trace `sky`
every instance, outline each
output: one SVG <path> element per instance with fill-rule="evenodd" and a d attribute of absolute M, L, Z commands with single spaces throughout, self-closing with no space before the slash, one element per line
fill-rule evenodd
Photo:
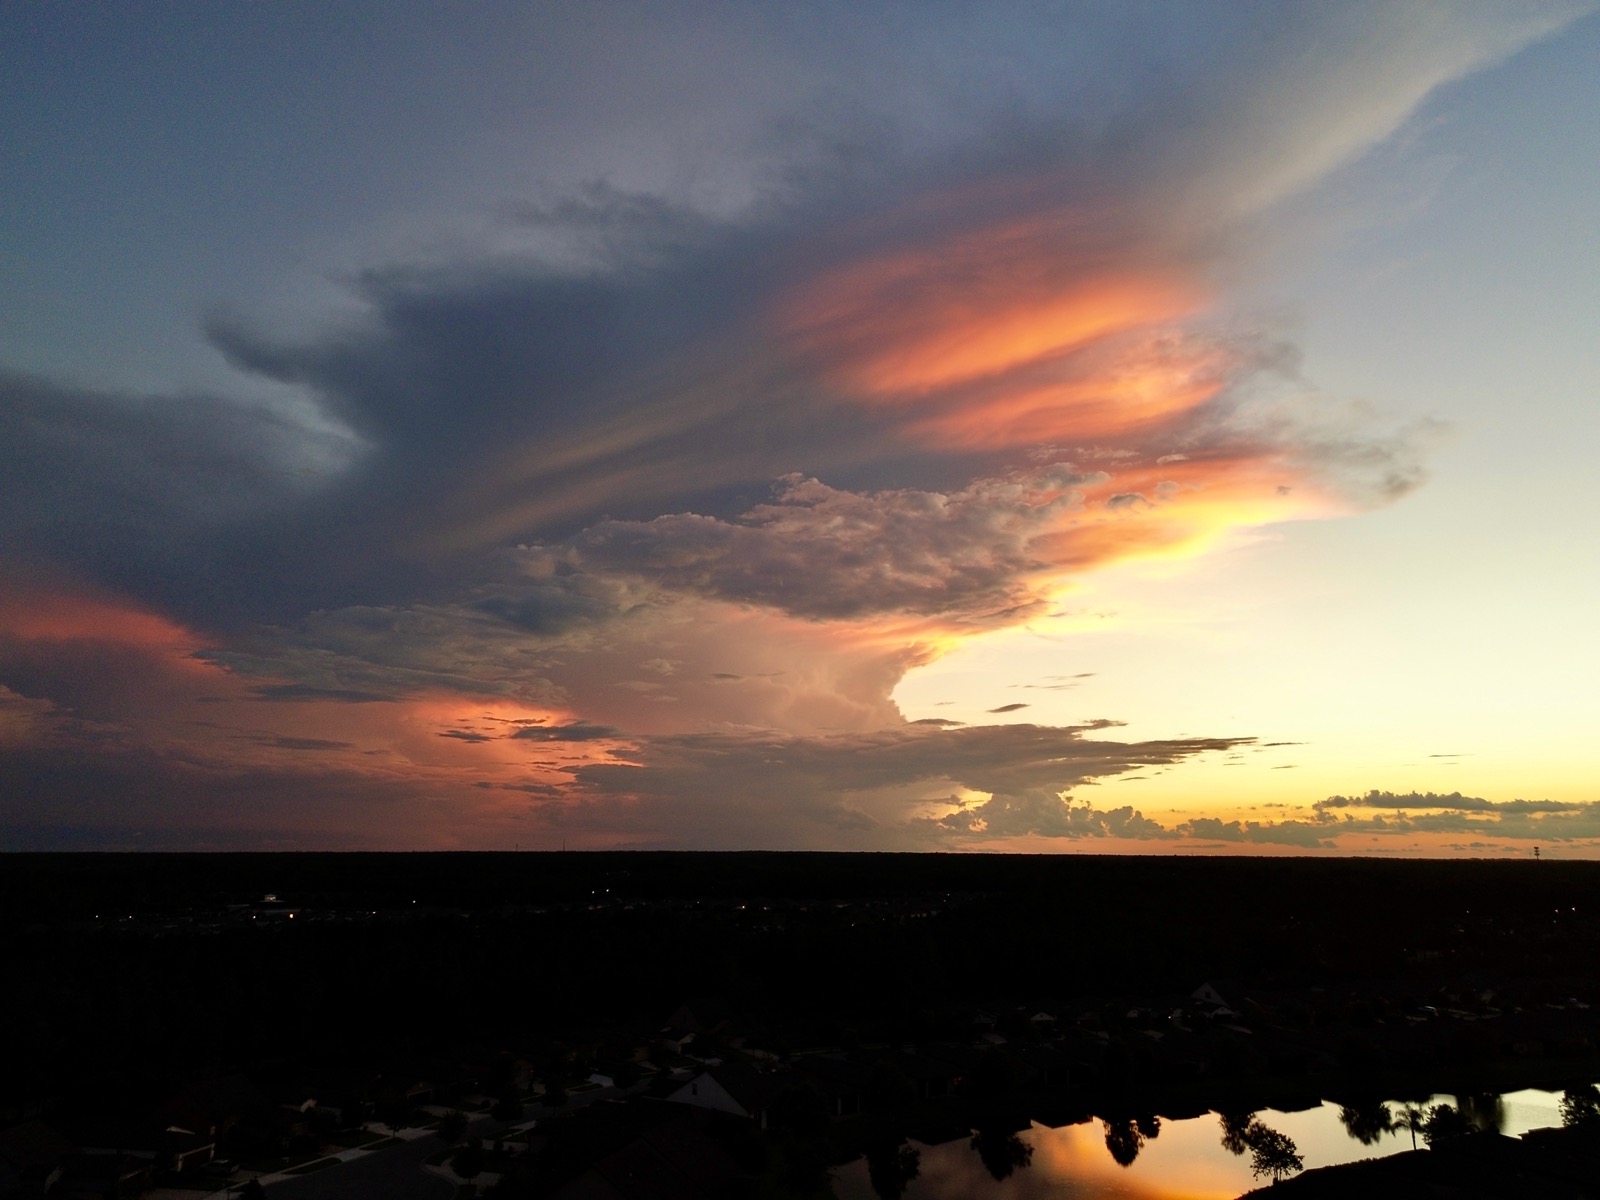
<path fill-rule="evenodd" d="M 1600 857 L 1599 552 L 1588 502 L 1600 432 L 1600 16 L 1593 3 L 350 3 L 7 5 L 0 99 L 0 850 L 710 848 Z"/>

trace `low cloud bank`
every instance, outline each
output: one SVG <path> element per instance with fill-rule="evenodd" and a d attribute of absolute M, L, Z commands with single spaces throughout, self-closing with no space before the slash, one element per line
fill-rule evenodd
<path fill-rule="evenodd" d="M 1312 807 L 1319 815 L 1333 809 L 1414 810 L 1443 810 L 1447 812 L 1466 813 L 1535 814 L 1583 812 L 1592 806 L 1585 802 L 1515 799 L 1504 802 L 1496 802 L 1455 792 L 1444 794 L 1428 792 L 1394 793 L 1375 789 L 1361 796 L 1353 797 L 1334 795 L 1315 803 Z"/>

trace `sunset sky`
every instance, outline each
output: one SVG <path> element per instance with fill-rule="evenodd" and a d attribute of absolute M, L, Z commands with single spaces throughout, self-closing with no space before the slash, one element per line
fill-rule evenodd
<path fill-rule="evenodd" d="M 1600 12 L 1582 3 L 836 3 L 8 5 L 0 66 L 0 849 L 767 848 L 1600 856 L 1600 548 L 1593 493 L 1600 417 Z"/>

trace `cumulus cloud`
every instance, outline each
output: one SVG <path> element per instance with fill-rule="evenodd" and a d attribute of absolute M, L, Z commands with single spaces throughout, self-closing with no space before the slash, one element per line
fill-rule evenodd
<path fill-rule="evenodd" d="M 1082 485 L 1106 478 L 1058 465 L 978 481 L 951 494 L 904 489 L 859 495 L 794 475 L 781 481 L 773 502 L 757 505 L 733 522 L 684 513 L 643 522 L 606 521 L 589 528 L 573 543 L 578 562 L 592 570 L 618 571 L 650 578 L 665 587 L 726 599 L 767 604 L 801 616 L 838 619 L 876 612 L 906 611 L 929 614 L 1012 607 L 1029 601 L 1026 580 L 1048 568 L 1048 560 L 1032 543 L 1083 505 Z"/>
<path fill-rule="evenodd" d="M 1087 804 L 1077 804 L 1057 793 L 1046 791 L 1031 791 L 1018 795 L 996 795 L 981 803 L 960 809 L 937 820 L 938 826 L 951 831 L 991 838 L 1038 836 L 1049 838 L 1099 838 L 1170 839 L 1180 836 L 1128 806 L 1103 811 Z"/>
<path fill-rule="evenodd" d="M 1200 840 L 1297 846 L 1308 848 L 1325 848 L 1332 845 L 1327 830 L 1314 823 L 1294 820 L 1267 822 L 1194 818 L 1175 827 L 1174 834 Z"/>
<path fill-rule="evenodd" d="M 1312 808 L 1319 812 L 1336 809 L 1445 810 L 1455 812 L 1485 812 L 1528 813 L 1580 811 L 1587 807 L 1584 803 L 1542 800 L 1534 801 L 1519 799 L 1498 803 L 1479 797 L 1462 795 L 1459 791 L 1445 794 L 1415 792 L 1400 794 L 1374 789 L 1364 795 L 1354 797 L 1335 795 L 1315 803 Z"/>
<path fill-rule="evenodd" d="M 1408 834 L 1487 834 L 1524 841 L 1576 841 L 1600 838 L 1600 802 L 1564 802 L 1512 800 L 1484 808 L 1403 810 L 1387 815 L 1356 816 L 1348 812 L 1338 817 L 1326 811 L 1318 812 L 1317 827 L 1330 837 L 1363 834 L 1393 835 Z"/>

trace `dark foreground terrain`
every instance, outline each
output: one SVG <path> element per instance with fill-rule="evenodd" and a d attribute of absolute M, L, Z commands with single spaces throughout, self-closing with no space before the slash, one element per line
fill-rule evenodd
<path fill-rule="evenodd" d="M 0 1027 L 6 1031 L 0 1121 L 48 1145 L 144 1158 L 115 1188 L 190 1177 L 208 1155 L 287 1164 L 360 1139 L 362 1123 L 399 1129 L 456 1108 L 497 1114 L 489 1133 L 539 1115 L 536 1133 L 480 1153 L 500 1195 L 578 1195 L 598 1165 L 627 1150 L 658 1171 L 700 1172 L 700 1195 L 823 1194 L 826 1163 L 915 1135 L 1043 1121 L 1256 1107 L 1282 1096 L 1372 1097 L 1575 1082 L 1599 1078 L 1600 864 L 1566 862 L 1205 859 L 904 855 L 531 853 L 407 855 L 14 855 L 0 858 Z M 667 1122 L 652 1106 L 701 1080 L 728 1101 Z M 187 1156 L 176 1128 L 213 1145 Z"/>

